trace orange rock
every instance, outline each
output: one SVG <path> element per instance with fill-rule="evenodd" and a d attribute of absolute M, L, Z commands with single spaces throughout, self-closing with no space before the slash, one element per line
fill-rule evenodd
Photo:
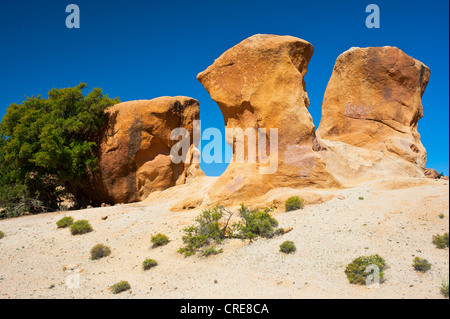
<path fill-rule="evenodd" d="M 193 163 L 180 163 L 176 164 L 171 161 L 170 150 L 177 141 L 170 140 L 171 131 L 176 128 L 186 128 L 190 134 L 192 144 L 193 121 L 199 119 L 199 104 L 197 100 L 187 97 L 161 97 L 150 100 L 131 101 L 117 104 L 107 109 L 108 120 L 99 136 L 98 143 L 99 169 L 91 174 L 89 178 L 89 184 L 86 189 L 94 200 L 100 203 L 127 203 L 145 199 L 151 192 L 168 188 L 177 184 L 185 183 L 187 178 L 192 175 L 203 175 L 198 165 Z M 188 156 L 192 157 L 193 147 L 191 146 Z"/>
<path fill-rule="evenodd" d="M 440 174 L 434 169 L 426 168 L 424 171 L 425 176 L 428 178 L 435 179 L 439 178 Z"/>
<path fill-rule="evenodd" d="M 330 141 L 337 141 L 372 150 L 384 152 L 385 156 L 392 156 L 410 163 L 421 169 L 425 168 L 426 160 L 426 151 L 420 140 L 420 136 L 417 130 L 418 121 L 423 115 L 421 99 L 427 85 L 430 75 L 430 69 L 419 61 L 409 56 L 399 49 L 394 47 L 371 47 L 367 48 L 352 48 L 340 55 L 337 59 L 324 96 L 321 121 L 317 133 L 317 137 Z"/>
<path fill-rule="evenodd" d="M 247 157 L 244 163 L 237 163 L 237 154 L 242 148 L 233 147 L 233 161 L 213 186 L 209 194 L 212 202 L 220 201 L 222 203 L 236 202 L 259 196 L 276 187 L 291 187 L 317 185 L 322 186 L 338 186 L 336 180 L 328 173 L 322 160 L 314 151 L 315 128 L 308 110 L 309 102 L 304 79 L 313 50 L 313 46 L 305 40 L 289 36 L 263 35 L 254 35 L 226 51 L 210 66 L 204 71 L 198 74 L 197 78 L 218 104 L 222 112 L 227 129 L 266 129 L 266 150 L 269 151 L 270 137 L 270 128 L 278 128 L 278 153 L 271 154 L 270 165 L 278 158 L 278 168 L 274 174 L 262 174 L 260 168 L 269 166 L 260 162 L 258 154 L 256 163 L 250 163 Z M 244 154 L 249 154 L 249 144 L 245 143 L 243 147 Z M 237 146 L 243 138 L 235 135 Z M 229 143 L 233 141 L 231 137 L 227 136 Z"/>

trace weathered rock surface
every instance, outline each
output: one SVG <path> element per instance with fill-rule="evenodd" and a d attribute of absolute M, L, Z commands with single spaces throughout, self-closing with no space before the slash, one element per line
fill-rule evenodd
<path fill-rule="evenodd" d="M 362 183 L 375 180 L 395 178 L 423 177 L 423 170 L 415 165 L 397 156 L 387 156 L 385 152 L 375 150 L 368 148 L 354 146 L 343 142 L 318 139 L 323 149 L 317 152 L 326 164 L 328 171 L 332 173 L 334 177 L 343 187 L 352 187 Z"/>
<path fill-rule="evenodd" d="M 127 203 L 145 199 L 151 192 L 163 190 L 172 186 L 185 183 L 190 176 L 203 175 L 197 163 L 175 163 L 171 161 L 170 150 L 177 141 L 170 140 L 171 131 L 176 128 L 185 128 L 190 133 L 191 141 L 191 146 L 188 157 L 192 159 L 194 149 L 192 143 L 193 121 L 199 119 L 199 104 L 197 100 L 187 97 L 176 96 L 178 97 L 161 97 L 150 100 L 131 101 L 117 104 L 107 110 L 108 120 L 100 134 L 98 142 L 99 169 L 90 176 L 89 183 L 86 189 L 94 200 L 100 203 Z"/>
<path fill-rule="evenodd" d="M 173 128 L 187 128 L 192 140 L 194 120 L 199 119 L 199 106 L 196 100 L 186 97 L 163 97 L 148 101 L 134 101 L 118 104 L 108 110 L 109 120 L 99 137 L 99 170 L 91 176 L 89 190 L 97 202 L 116 203 L 175 196 L 180 200 L 173 206 L 174 210 L 190 209 L 219 202 L 225 204 L 268 202 L 264 199 L 278 189 L 302 189 L 304 194 L 313 188 L 351 187 L 372 180 L 433 176 L 434 172 L 425 169 L 426 153 L 417 130 L 418 122 L 423 114 L 421 99 L 429 80 L 430 72 L 426 66 L 395 47 L 352 48 L 338 57 L 326 90 L 322 107 L 322 118 L 317 134 L 308 109 L 309 102 L 304 79 L 314 48 L 308 41 L 289 36 L 254 35 L 226 51 L 197 77 L 221 109 L 227 132 L 227 143 L 233 147 L 233 160 L 221 177 L 211 179 L 204 178 L 191 185 L 184 185 L 190 177 L 204 175 L 197 163 L 175 164 L 171 159 L 170 150 L 176 142 L 169 139 Z M 192 144 L 187 157 L 192 161 L 195 148 Z M 281 205 L 285 195 L 270 200 Z M 271 138 L 277 135 L 276 143 Z M 256 139 L 251 144 L 251 135 Z"/>
<path fill-rule="evenodd" d="M 424 171 L 425 176 L 428 178 L 432 179 L 436 179 L 440 177 L 439 171 L 438 173 L 435 169 L 426 168 Z"/>
<path fill-rule="evenodd" d="M 331 141 L 337 141 L 366 149 L 383 152 L 386 157 L 401 159 L 418 167 L 417 173 L 411 173 L 411 167 L 406 165 L 404 170 L 407 175 L 424 176 L 420 170 L 425 169 L 426 159 L 426 151 L 420 140 L 420 136 L 417 130 L 418 121 L 423 115 L 421 99 L 427 85 L 430 75 L 430 69 L 419 61 L 409 56 L 399 49 L 394 47 L 371 47 L 367 48 L 352 48 L 340 55 L 337 59 L 324 96 L 321 121 L 316 135 L 320 138 Z"/>
<path fill-rule="evenodd" d="M 448 176 L 442 175 L 437 170 L 429 168 L 425 168 L 424 170 L 424 174 L 427 178 L 434 179 L 440 179 L 447 180 L 449 179 Z"/>
<path fill-rule="evenodd" d="M 265 139 L 268 156 L 270 141 L 270 128 L 278 128 L 278 152 L 270 154 L 270 165 L 278 158 L 278 168 L 274 174 L 262 174 L 260 168 L 269 166 L 258 154 L 256 163 L 251 163 L 246 156 L 244 163 L 239 162 L 239 154 L 243 150 L 245 155 L 250 153 L 247 142 L 243 148 L 239 145 L 243 138 L 235 134 L 235 146 L 233 150 L 233 161 L 213 186 L 210 192 L 210 200 L 224 202 L 236 199 L 243 200 L 264 194 L 269 190 L 278 187 L 290 187 L 313 186 L 331 187 L 339 185 L 333 177 L 328 173 L 322 160 L 314 151 L 315 143 L 315 128 L 308 110 L 309 102 L 304 79 L 313 50 L 313 46 L 305 40 L 289 36 L 263 35 L 254 35 L 226 51 L 210 66 L 204 71 L 198 74 L 197 78 L 203 85 L 220 107 L 227 129 L 241 128 L 243 130 L 250 128 L 256 132 L 257 129 L 267 129 Z M 232 145 L 233 139 L 232 135 L 227 135 L 227 142 Z"/>

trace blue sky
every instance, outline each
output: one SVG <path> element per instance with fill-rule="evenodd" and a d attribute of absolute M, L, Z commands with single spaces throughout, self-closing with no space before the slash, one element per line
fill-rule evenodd
<path fill-rule="evenodd" d="M 441 0 L 418 1 L 414 0 L 326 1 L 279 0 L 275 1 L 254 0 L 164 1 L 126 1 L 63 0 L 17 1 L 0 2 L 0 118 L 11 103 L 23 101 L 25 96 L 41 94 L 45 96 L 50 88 L 74 86 L 85 81 L 89 88 L 100 87 L 112 97 L 118 96 L 123 101 L 181 95 L 193 97 L 200 101 L 202 128 L 217 127 L 223 130 L 224 123 L 219 108 L 196 78 L 197 74 L 205 69 L 224 51 L 253 34 L 262 33 L 296 36 L 312 43 L 315 49 L 305 80 L 311 103 L 309 109 L 317 128 L 320 121 L 322 99 L 337 56 L 351 47 L 383 46 L 387 45 L 399 47 L 409 55 L 425 63 L 431 70 L 431 78 L 423 98 L 424 116 L 420 121 L 418 129 L 428 153 L 428 166 L 449 174 L 449 3 Z M 365 26 L 366 6 L 371 3 L 378 4 L 381 15 L 381 28 L 369 29 Z M 71 3 L 77 4 L 81 12 L 80 29 L 68 29 L 65 25 L 66 16 L 65 7 Z M 202 168 L 210 175 L 220 175 L 227 165 L 202 164 Z"/>

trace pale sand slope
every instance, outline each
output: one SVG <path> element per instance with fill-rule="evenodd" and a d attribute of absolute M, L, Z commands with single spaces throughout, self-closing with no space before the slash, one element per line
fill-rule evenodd
<path fill-rule="evenodd" d="M 0 242 L 0 298 L 442 298 L 440 291 L 441 280 L 449 274 L 449 249 L 436 249 L 431 241 L 433 234 L 449 232 L 449 181 L 412 179 L 404 181 L 371 182 L 354 188 L 342 190 L 316 191 L 323 194 L 332 193 L 336 196 L 325 203 L 307 206 L 303 209 L 287 213 L 279 212 L 274 215 L 282 227 L 294 227 L 290 233 L 271 239 L 259 239 L 251 243 L 235 239 L 225 241 L 222 254 L 205 258 L 194 256 L 186 258 L 176 252 L 182 244 L 183 227 L 192 223 L 200 209 L 173 213 L 168 209 L 175 201 L 158 204 L 146 202 L 110 207 L 44 214 L 0 221 L 0 228 L 6 235 Z M 357 256 L 379 254 L 386 259 L 389 267 L 386 271 L 386 280 L 378 290 L 349 284 L 344 272 L 345 266 Z M 85 235 L 72 236 L 68 229 L 57 229 L 55 222 L 67 214 L 77 219 L 88 219 L 95 230 Z M 72 263 L 79 264 L 82 269 L 79 288 L 67 288 L 66 279 L 70 273 L 63 271 L 63 266 Z M 91 262 L 89 251 L 97 243 L 105 243 L 112 248 L 112 256 Z M 415 272 L 411 266 L 414 255 L 428 259 L 433 265 L 430 271 L 424 274 Z M 171 240 L 167 246 L 151 249 L 150 236 L 159 232 L 168 235 Z M 108 287 L 121 280 L 129 280 L 132 290 L 114 296 Z M 298 248 L 296 254 L 288 255 L 279 252 L 279 244 L 286 240 L 293 240 Z M 156 259 L 160 265 L 145 272 L 141 267 L 142 261 L 148 257 Z M 439 213 L 444 213 L 445 219 L 439 219 Z M 100 220 L 105 215 L 110 217 L 106 220 Z"/>

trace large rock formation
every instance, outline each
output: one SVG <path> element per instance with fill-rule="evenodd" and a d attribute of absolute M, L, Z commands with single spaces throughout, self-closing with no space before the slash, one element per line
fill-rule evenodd
<path fill-rule="evenodd" d="M 187 97 L 161 97 L 150 100 L 131 101 L 117 104 L 107 110 L 108 118 L 107 122 L 99 135 L 98 143 L 99 169 L 89 177 L 89 183 L 84 192 L 89 192 L 91 198 L 100 203 L 126 203 L 145 199 L 151 192 L 163 190 L 172 186 L 185 183 L 190 176 L 203 174 L 196 163 L 191 163 L 194 149 L 192 143 L 193 121 L 199 119 L 199 104 L 197 100 Z M 187 129 L 190 134 L 191 146 L 188 156 L 190 163 L 182 163 L 175 164 L 171 159 L 170 150 L 177 141 L 170 138 L 172 130 L 179 127 Z"/>
<path fill-rule="evenodd" d="M 339 141 L 350 145 L 380 152 L 393 160 L 403 160 L 413 165 L 402 164 L 409 174 L 420 176 L 426 164 L 426 151 L 420 140 L 420 136 L 417 130 L 418 121 L 423 115 L 421 99 L 427 85 L 430 75 L 430 69 L 419 61 L 409 56 L 399 49 L 394 47 L 370 47 L 368 48 L 352 48 L 340 55 L 337 59 L 324 96 L 321 121 L 317 133 L 317 137 L 330 141 Z"/>
<path fill-rule="evenodd" d="M 372 180 L 396 177 L 424 177 L 426 153 L 417 130 L 418 121 L 423 116 L 421 100 L 431 72 L 425 65 L 393 47 L 371 48 L 352 48 L 338 57 L 323 100 L 321 123 L 316 135 L 315 128 L 308 110 L 309 102 L 304 79 L 314 47 L 306 41 L 291 36 L 255 35 L 243 41 L 225 52 L 210 66 L 197 77 L 221 109 L 225 123 L 228 143 L 233 149 L 232 163 L 218 179 L 203 178 L 195 183 L 168 190 L 172 186 L 183 184 L 192 176 L 203 175 L 197 163 L 191 163 L 197 149 L 192 144 L 187 155 L 189 163 L 174 164 L 170 152 L 176 141 L 170 139 L 172 129 L 181 127 L 189 131 L 193 143 L 193 121 L 199 118 L 198 101 L 185 97 L 163 97 L 148 101 L 134 101 L 118 104 L 108 110 L 108 121 L 99 137 L 99 170 L 90 176 L 90 186 L 86 189 L 96 201 L 113 203 L 143 200 L 152 192 L 151 200 L 165 196 L 179 198 L 174 209 L 185 209 L 213 203 L 234 204 L 244 201 L 249 202 L 269 196 L 271 190 L 282 189 L 348 187 Z"/>
<path fill-rule="evenodd" d="M 247 143 L 242 147 L 243 137 L 238 134 L 234 135 L 233 161 L 211 189 L 210 200 L 224 202 L 236 199 L 244 200 L 263 194 L 269 190 L 278 187 L 320 186 L 324 187 L 339 186 L 334 178 L 328 173 L 322 160 L 312 149 L 318 145 L 315 141 L 315 128 L 307 108 L 309 104 L 304 78 L 314 47 L 305 40 L 289 36 L 263 35 L 254 35 L 226 51 L 210 66 L 204 71 L 198 74 L 197 78 L 203 85 L 220 107 L 224 118 L 226 129 L 240 128 L 246 130 L 267 129 L 266 134 L 258 134 L 266 144 L 263 151 L 269 153 L 270 138 L 272 134 L 269 129 L 274 128 L 278 129 L 278 149 L 270 154 L 270 165 L 279 162 L 276 171 L 270 169 L 263 156 L 256 154 L 256 163 L 252 163 L 248 155 L 242 164 L 242 154 L 250 154 L 252 149 Z M 227 141 L 231 146 L 233 142 L 233 134 L 227 134 Z"/>

